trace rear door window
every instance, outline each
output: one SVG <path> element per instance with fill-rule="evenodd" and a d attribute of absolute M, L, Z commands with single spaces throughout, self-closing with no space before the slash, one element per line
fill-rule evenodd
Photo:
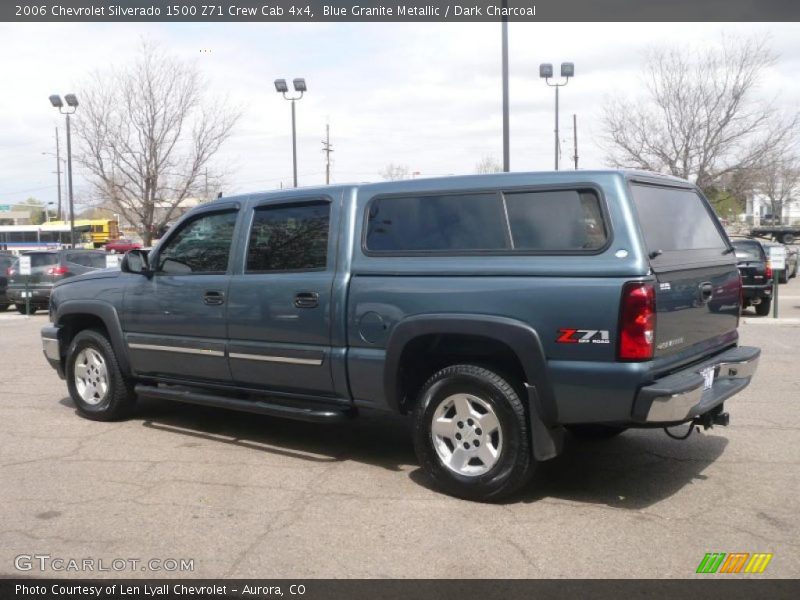
<path fill-rule="evenodd" d="M 735 254 L 737 259 L 748 260 L 765 260 L 765 256 L 763 251 L 761 245 L 756 242 L 744 242 L 734 241 L 733 245 L 735 249 Z"/>

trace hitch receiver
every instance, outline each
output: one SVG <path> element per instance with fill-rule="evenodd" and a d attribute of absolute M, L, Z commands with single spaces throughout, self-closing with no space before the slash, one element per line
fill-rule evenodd
<path fill-rule="evenodd" d="M 724 411 L 722 405 L 704 414 L 697 417 L 693 420 L 693 425 L 702 425 L 705 431 L 715 425 L 724 426 L 728 426 L 730 421 L 730 414 Z"/>

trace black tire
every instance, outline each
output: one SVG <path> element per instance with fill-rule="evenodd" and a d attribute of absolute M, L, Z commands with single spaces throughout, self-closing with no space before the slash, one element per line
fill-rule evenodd
<path fill-rule="evenodd" d="M 781 241 L 785 244 L 793 244 L 795 240 L 794 235 L 795 234 L 791 233 L 787 232 L 788 233 L 783 233 L 783 234 L 780 241 Z"/>
<path fill-rule="evenodd" d="M 771 299 L 762 299 L 761 303 L 755 306 L 755 311 L 757 315 L 762 316 L 768 316 L 770 312 L 771 306 Z"/>
<path fill-rule="evenodd" d="M 27 309 L 25 303 L 15 304 L 16 309 L 19 313 L 24 315 L 26 314 L 31 315 L 35 314 L 37 309 L 35 305 L 30 305 L 29 310 Z"/>
<path fill-rule="evenodd" d="M 133 383 L 122 375 L 113 349 L 110 343 L 103 333 L 95 330 L 88 329 L 80 332 L 73 338 L 66 355 L 66 374 L 68 389 L 80 415 L 88 419 L 100 421 L 111 421 L 125 418 L 133 411 L 136 401 L 136 396 L 133 389 Z M 103 359 L 106 371 L 107 388 L 104 394 L 96 404 L 86 402 L 78 391 L 76 380 L 76 360 L 81 352 L 87 348 L 96 351 Z"/>
<path fill-rule="evenodd" d="M 474 365 L 460 364 L 444 368 L 432 376 L 421 389 L 414 412 L 413 434 L 415 450 L 421 466 L 439 489 L 453 496 L 476 501 L 496 501 L 511 494 L 527 482 L 533 471 L 535 463 L 532 454 L 529 427 L 525 409 L 518 393 L 508 380 L 489 369 Z M 502 437 L 496 462 L 484 473 L 473 475 L 461 474 L 447 467 L 434 446 L 431 430 L 432 421 L 438 407 L 455 394 L 470 394 L 491 407 L 497 419 Z M 471 465 L 475 459 L 470 459 L 467 465 Z"/>
<path fill-rule="evenodd" d="M 627 427 L 605 425 L 599 424 L 586 424 L 584 425 L 568 425 L 564 427 L 575 437 L 582 440 L 590 440 L 594 441 L 610 439 L 619 435 L 627 430 Z"/>
<path fill-rule="evenodd" d="M 8 310 L 10 306 L 10 304 L 0 304 L 0 312 L 4 312 Z"/>

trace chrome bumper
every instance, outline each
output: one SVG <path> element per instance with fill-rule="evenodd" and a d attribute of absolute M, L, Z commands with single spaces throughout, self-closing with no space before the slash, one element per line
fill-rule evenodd
<path fill-rule="evenodd" d="M 760 356 L 760 349 L 752 347 L 737 347 L 722 353 L 712 359 L 660 379 L 640 390 L 634 406 L 634 419 L 650 423 L 670 423 L 683 422 L 705 413 L 748 386 L 757 368 Z M 713 369 L 713 381 L 709 387 L 703 373 L 709 374 Z"/>

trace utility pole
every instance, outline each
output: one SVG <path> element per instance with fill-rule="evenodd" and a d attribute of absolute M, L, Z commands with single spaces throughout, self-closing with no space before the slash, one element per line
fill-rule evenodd
<path fill-rule="evenodd" d="M 573 114 L 573 129 L 574 137 L 573 141 L 574 145 L 574 164 L 575 170 L 578 170 L 578 152 L 577 129 L 577 119 L 576 114 Z"/>
<path fill-rule="evenodd" d="M 329 124 L 326 124 L 326 139 L 322 141 L 323 148 L 322 152 L 326 154 L 326 185 L 330 185 L 330 171 L 331 163 L 330 154 L 334 151 L 330 142 L 330 128 Z"/>
<path fill-rule="evenodd" d="M 509 91 L 508 32 L 508 17 L 502 17 L 501 42 L 502 96 L 502 107 L 503 121 L 502 125 L 503 141 L 503 172 L 510 172 L 510 142 Z M 502 7 L 507 9 L 507 0 L 503 0 Z"/>
<path fill-rule="evenodd" d="M 57 173 L 57 185 L 58 195 L 57 216 L 57 220 L 62 220 L 62 205 L 61 182 L 61 171 L 60 148 L 58 126 L 55 127 L 56 145 Z"/>

